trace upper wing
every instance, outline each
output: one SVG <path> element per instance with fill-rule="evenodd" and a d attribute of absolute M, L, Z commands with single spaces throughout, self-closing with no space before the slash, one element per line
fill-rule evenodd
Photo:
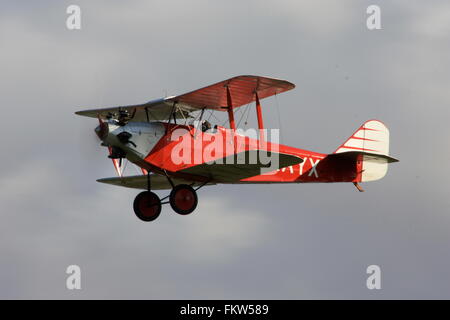
<path fill-rule="evenodd" d="M 144 104 L 97 109 L 92 109 L 75 112 L 78 115 L 105 119 L 118 113 L 119 109 L 128 111 L 130 115 L 134 115 L 130 121 L 167 120 L 174 111 L 177 118 L 188 118 L 190 112 L 207 109 L 226 111 L 228 107 L 227 102 L 227 86 L 229 89 L 233 107 L 239 107 L 255 101 L 255 93 L 258 93 L 259 100 L 261 99 L 293 89 L 295 85 L 287 81 L 283 80 L 258 76 L 246 75 L 242 75 L 219 82 L 215 84 L 180 95 L 154 100 Z"/>
<path fill-rule="evenodd" d="M 174 108 L 174 103 L 168 98 L 163 98 L 161 99 L 154 100 L 147 103 L 135 105 L 111 107 L 109 108 L 91 109 L 75 112 L 78 115 L 96 118 L 99 117 L 103 119 L 107 119 L 111 116 L 117 115 L 119 109 L 128 111 L 130 115 L 134 115 L 130 121 L 143 122 L 151 120 L 167 120 L 173 112 L 176 112 L 176 118 L 185 118 L 189 117 L 189 113 L 178 108 Z"/>
<path fill-rule="evenodd" d="M 138 176 L 116 177 L 98 179 L 97 181 L 103 183 L 119 186 L 131 188 L 142 189 L 146 190 L 148 187 L 148 181 L 146 175 L 136 175 Z M 161 175 L 155 174 L 151 174 L 151 190 L 160 190 L 173 189 L 170 183 L 166 177 Z M 187 184 L 202 185 L 198 182 L 194 182 L 182 179 L 176 178 L 171 178 L 172 182 L 176 185 L 181 184 Z M 208 185 L 215 184 L 213 183 L 208 183 Z"/>
<path fill-rule="evenodd" d="M 257 91 L 259 99 L 263 99 L 267 97 L 293 89 L 295 85 L 285 80 L 249 75 L 240 75 L 217 83 L 188 93 L 169 98 L 169 100 L 173 101 L 183 107 L 190 109 L 210 109 L 226 111 L 227 107 L 227 92 L 226 88 L 228 87 L 231 95 L 233 107 L 239 107 L 255 101 L 255 94 Z"/>

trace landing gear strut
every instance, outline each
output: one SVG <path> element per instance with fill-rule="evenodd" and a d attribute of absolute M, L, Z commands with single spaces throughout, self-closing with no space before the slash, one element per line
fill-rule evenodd
<path fill-rule="evenodd" d="M 193 212 L 197 206 L 198 202 L 197 192 L 190 186 L 185 184 L 181 184 L 174 187 L 171 192 L 169 197 L 169 201 L 172 208 L 175 212 L 181 215 L 187 215 Z"/>

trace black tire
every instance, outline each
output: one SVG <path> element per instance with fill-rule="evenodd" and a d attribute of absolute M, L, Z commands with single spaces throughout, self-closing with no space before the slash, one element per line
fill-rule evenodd
<path fill-rule="evenodd" d="M 190 186 L 185 184 L 181 184 L 174 187 L 171 192 L 169 197 L 169 201 L 172 208 L 175 212 L 181 215 L 187 215 L 193 212 L 196 208 L 198 203 L 198 199 L 196 191 Z"/>
<path fill-rule="evenodd" d="M 153 192 L 148 191 L 144 191 L 137 195 L 134 201 L 133 206 L 134 211 L 136 215 L 140 220 L 148 222 L 157 219 L 161 212 L 161 201 L 159 197 Z"/>

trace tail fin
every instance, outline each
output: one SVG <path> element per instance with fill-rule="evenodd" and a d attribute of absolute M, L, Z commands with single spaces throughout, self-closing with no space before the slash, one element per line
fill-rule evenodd
<path fill-rule="evenodd" d="M 375 120 L 370 120 L 366 122 L 347 140 L 334 152 L 335 154 L 344 153 L 353 154 L 357 153 L 357 176 L 354 182 L 362 182 L 378 180 L 384 177 L 387 172 L 389 162 L 396 162 L 396 159 L 389 157 L 389 130 L 381 121 Z"/>
<path fill-rule="evenodd" d="M 387 127 L 381 122 L 377 120 L 369 120 L 364 123 L 354 134 L 337 149 L 334 153 L 339 153 L 349 151 L 359 151 L 387 155 L 389 154 L 389 131 Z"/>

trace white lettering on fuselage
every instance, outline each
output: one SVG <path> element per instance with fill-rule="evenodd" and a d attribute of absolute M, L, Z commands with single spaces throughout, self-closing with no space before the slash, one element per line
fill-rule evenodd
<path fill-rule="evenodd" d="M 307 172 L 309 177 L 311 177 L 314 173 L 314 176 L 312 177 L 319 178 L 319 175 L 317 171 L 317 166 L 321 159 L 316 159 L 305 157 L 303 162 L 299 164 L 299 175 L 303 175 L 303 171 L 305 163 L 310 162 L 308 163 L 312 166 L 311 167 Z M 276 170 L 278 171 L 285 172 L 289 169 L 290 174 L 294 174 L 294 166 L 289 166 Z"/>
<path fill-rule="evenodd" d="M 309 176 L 311 176 L 314 172 L 315 177 L 317 178 L 319 177 L 316 169 L 317 165 L 318 164 L 320 160 L 318 158 L 315 162 L 312 158 L 309 158 L 310 162 L 312 166 L 308 175 Z"/>
<path fill-rule="evenodd" d="M 289 167 L 285 167 L 280 170 L 283 172 L 285 172 L 287 168 L 289 168 L 291 174 L 295 172 L 294 171 L 293 166 L 289 166 Z"/>

